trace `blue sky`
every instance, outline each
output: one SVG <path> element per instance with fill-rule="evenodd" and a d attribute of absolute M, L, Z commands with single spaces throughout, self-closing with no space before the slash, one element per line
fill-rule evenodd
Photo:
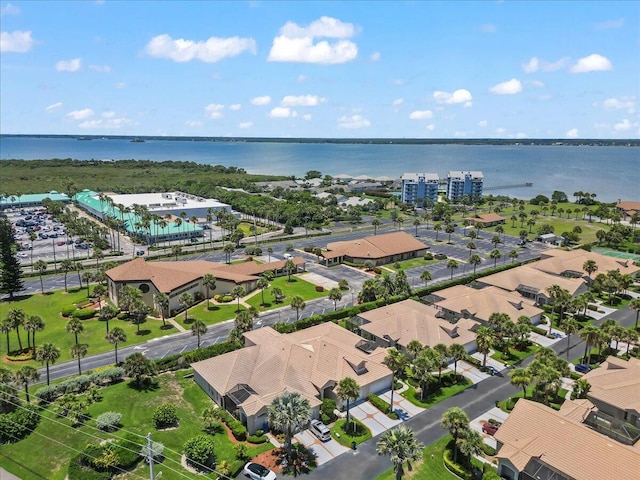
<path fill-rule="evenodd" d="M 253 2 L 89 1 L 0 1 L 0 132 L 46 134 L 319 137 L 496 138 L 640 138 L 640 2 L 588 1 L 371 2 L 361 1 L 325 2 Z"/>

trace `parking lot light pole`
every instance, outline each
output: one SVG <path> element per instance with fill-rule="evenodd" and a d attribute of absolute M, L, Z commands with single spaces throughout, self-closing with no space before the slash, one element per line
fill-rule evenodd
<path fill-rule="evenodd" d="M 54 273 L 58 272 L 57 271 L 56 254 L 55 246 L 56 248 L 56 239 L 53 239 L 52 243 L 53 247 L 53 251 L 54 267 Z"/>

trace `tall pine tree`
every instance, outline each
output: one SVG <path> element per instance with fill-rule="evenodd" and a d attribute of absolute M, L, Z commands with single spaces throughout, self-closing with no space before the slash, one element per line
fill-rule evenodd
<path fill-rule="evenodd" d="M 14 248 L 14 242 L 11 223 L 5 215 L 0 215 L 0 293 L 7 293 L 12 300 L 15 293 L 19 292 L 23 289 L 24 285 L 22 278 L 23 276 L 22 268 Z"/>

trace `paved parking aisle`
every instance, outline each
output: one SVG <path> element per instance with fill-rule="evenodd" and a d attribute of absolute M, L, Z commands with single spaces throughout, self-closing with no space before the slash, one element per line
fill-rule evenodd
<path fill-rule="evenodd" d="M 316 456 L 317 465 L 320 465 L 329 461 L 345 452 L 350 451 L 350 449 L 339 444 L 336 440 L 332 439 L 326 442 L 321 441 L 307 429 L 294 435 L 294 440 L 303 445 Z"/>

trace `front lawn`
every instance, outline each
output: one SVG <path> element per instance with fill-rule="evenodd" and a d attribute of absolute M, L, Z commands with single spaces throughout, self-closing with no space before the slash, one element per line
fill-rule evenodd
<path fill-rule="evenodd" d="M 262 305 L 262 293 L 259 289 L 256 294 L 246 300 L 246 303 L 258 309 L 258 311 L 265 311 L 290 305 L 291 299 L 295 296 L 300 296 L 306 301 L 316 299 L 328 295 L 328 291 L 317 292 L 314 285 L 296 276 L 291 276 L 291 283 L 287 279 L 287 275 L 273 279 L 264 292 L 265 305 Z M 274 298 L 270 292 L 276 287 L 281 289 L 284 297 L 279 303 L 276 303 Z"/>
<path fill-rule="evenodd" d="M 385 265 L 384 268 L 388 269 L 394 272 L 406 270 L 419 267 L 423 267 L 438 262 L 438 260 L 425 260 L 424 257 L 415 258 L 392 263 Z M 399 264 L 399 268 L 396 268 L 396 263 Z"/>
<path fill-rule="evenodd" d="M 60 356 L 56 363 L 72 360 L 70 349 L 75 343 L 75 336 L 65 330 L 69 319 L 61 316 L 61 309 L 86 300 L 86 289 L 75 288 L 66 293 L 62 290 L 40 294 L 35 294 L 12 301 L 4 301 L 0 303 L 0 308 L 3 318 L 11 308 L 18 308 L 23 310 L 27 316 L 36 315 L 40 316 L 45 324 L 44 330 L 36 333 L 36 344 L 51 343 L 60 350 Z M 127 336 L 127 341 L 118 345 L 118 349 L 128 346 L 144 342 L 150 339 L 176 332 L 175 328 L 162 329 L 162 320 L 148 318 L 139 326 L 140 334 L 137 334 L 138 327 L 127 320 L 121 320 L 114 318 L 109 321 L 109 329 L 117 326 L 123 329 Z M 105 340 L 106 330 L 106 322 L 98 319 L 96 309 L 96 317 L 86 320 L 81 320 L 84 331 L 78 334 L 78 342 L 88 345 L 88 355 L 92 355 L 113 350 L 113 346 Z M 6 339 L 3 334 L 0 349 L 2 353 L 3 366 L 12 369 L 17 369 L 25 365 L 40 367 L 40 363 L 33 361 L 7 362 L 4 356 L 6 352 Z M 14 329 L 9 334 L 10 347 L 12 351 L 18 349 L 18 339 Z M 27 332 L 20 327 L 20 336 L 24 349 L 27 345 Z"/>
<path fill-rule="evenodd" d="M 67 468 L 71 459 L 89 443 L 99 443 L 103 438 L 122 437 L 131 437 L 137 442 L 145 441 L 139 437 L 151 432 L 153 441 L 163 443 L 165 447 L 163 462 L 155 466 L 155 475 L 162 471 L 162 478 L 174 480 L 204 478 L 199 475 L 188 472 L 179 464 L 184 443 L 193 436 L 204 433 L 200 419 L 201 412 L 213 402 L 192 379 L 184 379 L 185 371 L 153 377 L 157 382 L 156 386 L 143 390 L 137 390 L 127 381 L 101 389 L 102 401 L 93 404 L 87 409 L 90 419 L 82 426 L 71 428 L 71 422 L 64 417 L 58 418 L 51 408 L 42 409 L 43 417 L 34 433 L 19 442 L 2 446 L 3 453 L 0 457 L 0 465 L 25 480 L 63 480 L 67 474 Z M 218 433 L 212 436 L 218 465 L 223 459 L 233 465 L 232 472 L 240 469 L 244 461 L 236 459 L 233 447 L 234 443 L 225 433 Z M 176 405 L 179 423 L 178 427 L 161 431 L 155 430 L 152 418 L 154 410 L 160 405 L 169 402 Z M 110 411 L 122 413 L 122 428 L 114 433 L 105 433 L 94 428 L 97 415 Z M 144 462 L 140 462 L 134 471 L 121 478 L 149 478 L 149 470 Z M 269 443 L 256 446 L 248 445 L 251 457 L 274 447 Z"/>
<path fill-rule="evenodd" d="M 559 410 L 561 406 L 564 402 L 568 391 L 562 388 L 555 394 L 549 394 L 546 399 L 549 406 L 554 409 Z M 519 392 L 507 399 L 499 402 L 499 408 L 506 413 L 510 413 L 519 399 L 523 397 L 523 392 L 521 389 Z M 527 396 L 523 398 L 534 401 L 534 387 L 529 385 L 526 389 Z"/>
<path fill-rule="evenodd" d="M 458 373 L 455 383 L 453 380 L 453 372 L 442 375 L 442 386 L 438 385 L 437 376 L 432 378 L 432 381 L 429 382 L 429 390 L 425 394 L 423 399 L 415 387 L 408 383 L 408 388 L 400 394 L 402 396 L 418 407 L 424 408 L 428 408 L 464 390 L 472 385 L 471 381 Z"/>
<path fill-rule="evenodd" d="M 507 354 L 501 351 L 497 351 L 490 357 L 502 363 L 511 365 L 516 364 L 520 362 L 529 356 L 534 354 L 540 347 L 539 345 L 535 344 L 530 344 L 523 350 L 519 350 L 514 348 L 510 348 Z"/>
<path fill-rule="evenodd" d="M 184 312 L 176 316 L 175 319 L 185 328 L 190 330 L 193 319 L 202 320 L 206 325 L 211 325 L 235 318 L 237 307 L 237 301 L 235 301 L 223 304 L 219 304 L 211 302 L 209 304 L 209 308 L 207 308 L 207 302 L 205 301 L 193 307 L 188 310 L 187 322 L 185 322 Z M 245 310 L 245 308 L 240 304 L 240 310 Z"/>
<path fill-rule="evenodd" d="M 346 428 L 346 419 L 337 420 L 330 429 L 333 438 L 342 445 L 349 448 L 353 447 L 351 442 L 355 441 L 357 445 L 371 438 L 372 437 L 371 432 L 366 426 L 356 419 L 351 416 L 348 431 Z M 355 425 L 355 433 L 354 430 L 354 423 Z"/>

